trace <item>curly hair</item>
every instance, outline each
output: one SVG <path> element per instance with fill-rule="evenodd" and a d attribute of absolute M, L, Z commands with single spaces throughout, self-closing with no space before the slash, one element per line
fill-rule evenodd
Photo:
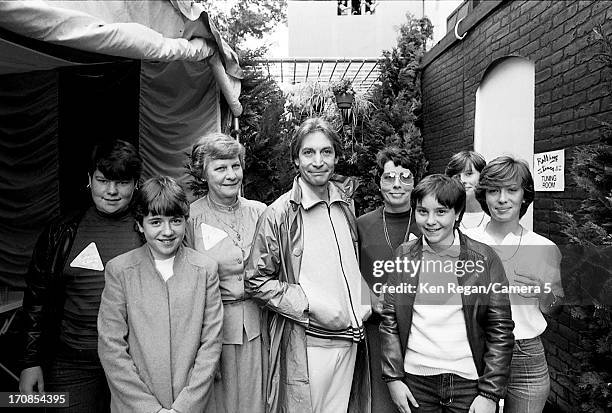
<path fill-rule="evenodd" d="M 387 162 L 392 161 L 395 166 L 400 166 L 410 170 L 414 176 L 415 165 L 410 158 L 407 150 L 396 146 L 390 146 L 382 149 L 378 152 L 376 156 L 377 176 L 378 181 L 382 175 L 384 170 L 384 166 Z"/>
<path fill-rule="evenodd" d="M 245 147 L 232 137 L 222 133 L 211 133 L 200 138 L 193 147 L 189 162 L 185 165 L 188 174 L 194 178 L 189 184 L 189 189 L 197 196 L 202 196 L 208 192 L 208 186 L 204 173 L 210 161 L 217 159 L 231 159 L 238 158 L 243 170 L 245 166 Z"/>

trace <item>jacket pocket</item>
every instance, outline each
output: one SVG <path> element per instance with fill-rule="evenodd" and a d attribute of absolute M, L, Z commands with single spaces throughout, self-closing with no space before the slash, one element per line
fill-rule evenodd
<path fill-rule="evenodd" d="M 288 337 L 285 342 L 282 350 L 284 354 L 285 362 L 284 364 L 286 369 L 285 382 L 288 384 L 306 384 L 309 382 L 308 377 L 308 369 L 306 347 L 306 342 L 305 331 L 302 327 L 293 325 L 290 329 Z"/>

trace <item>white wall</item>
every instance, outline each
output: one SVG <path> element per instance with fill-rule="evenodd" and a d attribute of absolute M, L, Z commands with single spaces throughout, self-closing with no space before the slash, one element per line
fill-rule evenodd
<path fill-rule="evenodd" d="M 445 22 L 448 15 L 462 1 L 454 0 L 422 1 L 418 0 L 406 1 L 396 0 L 380 1 L 373 15 L 337 16 L 337 1 L 288 1 L 289 57 L 376 57 L 381 55 L 382 50 L 389 50 L 396 45 L 396 40 L 398 35 L 397 28 L 406 21 L 406 13 L 410 12 L 417 18 L 422 17 L 424 9 L 434 24 L 438 23 L 436 29 L 436 38 L 432 44 L 444 36 L 446 31 Z"/>
<path fill-rule="evenodd" d="M 433 42 L 427 46 L 427 50 L 437 43 L 446 35 L 447 31 L 446 22 L 448 17 L 462 2 L 462 0 L 427 0 L 424 2 L 425 14 L 430 20 L 434 26 Z M 449 29 L 454 31 L 454 26 Z"/>
<path fill-rule="evenodd" d="M 481 153 L 488 162 L 499 155 L 512 155 L 523 159 L 529 163 L 530 168 L 533 174 L 534 133 L 535 65 L 522 57 L 509 57 L 500 62 L 487 73 L 481 83 L 476 93 L 476 102 L 474 140 L 474 150 Z M 532 205 L 520 222 L 528 228 L 532 230 L 533 214 Z"/>

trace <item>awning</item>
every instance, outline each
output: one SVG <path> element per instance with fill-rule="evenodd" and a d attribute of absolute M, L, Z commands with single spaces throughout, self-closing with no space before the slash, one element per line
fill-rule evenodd
<path fill-rule="evenodd" d="M 178 61 L 197 62 L 208 58 L 214 54 L 220 57 L 207 60 L 219 86 L 234 115 L 239 116 L 242 110 L 238 99 L 242 74 L 236 55 L 222 39 L 214 26 L 210 21 L 203 5 L 195 2 L 183 0 L 159 1 L 136 0 L 124 1 L 54 1 L 32 0 L 0 0 L 0 28 L 4 29 L 3 33 L 13 33 L 30 39 L 83 51 L 120 58 L 137 59 L 147 61 Z M 15 73 L 31 70 L 45 70 L 70 64 L 71 60 L 56 57 L 53 49 L 41 50 L 35 42 L 28 45 L 3 37 L 0 46 L 0 74 Z M 13 59 L 13 55 L 4 53 L 15 52 L 18 59 Z"/>
<path fill-rule="evenodd" d="M 379 82 L 380 72 L 380 57 L 340 58 L 307 57 L 305 58 L 285 58 L 257 59 L 254 66 L 281 85 L 293 85 L 312 82 L 328 83 L 346 79 L 351 81 L 356 92 L 361 93 L 368 93 L 375 84 Z"/>

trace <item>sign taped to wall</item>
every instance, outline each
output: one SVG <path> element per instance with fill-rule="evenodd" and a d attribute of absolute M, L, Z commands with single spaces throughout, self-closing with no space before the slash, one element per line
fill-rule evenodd
<path fill-rule="evenodd" d="M 552 151 L 535 154 L 533 163 L 534 167 L 534 179 L 535 191 L 564 191 L 565 187 L 564 175 L 565 169 L 565 161 L 564 150 L 555 150 L 557 151 Z"/>

